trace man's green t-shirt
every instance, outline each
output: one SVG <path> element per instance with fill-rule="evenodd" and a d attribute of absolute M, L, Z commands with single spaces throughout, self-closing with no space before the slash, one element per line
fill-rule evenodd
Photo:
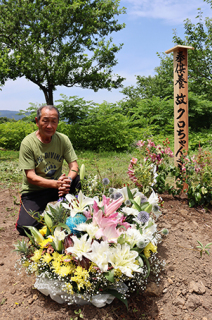
<path fill-rule="evenodd" d="M 37 137 L 35 131 L 24 138 L 21 144 L 19 156 L 19 165 L 20 169 L 23 169 L 23 176 L 22 193 L 27 193 L 44 189 L 45 188 L 28 183 L 25 172 L 24 170 L 35 169 L 35 173 L 40 176 L 46 179 L 51 179 L 58 180 L 62 173 L 62 166 L 64 158 L 68 164 L 78 159 L 69 139 L 66 135 L 56 132 L 52 137 L 51 143 L 46 144 L 41 142 Z"/>

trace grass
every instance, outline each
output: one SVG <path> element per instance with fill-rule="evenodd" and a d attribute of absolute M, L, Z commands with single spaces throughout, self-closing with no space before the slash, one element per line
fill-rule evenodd
<path fill-rule="evenodd" d="M 97 175 L 101 178 L 99 179 L 107 178 L 111 181 L 111 186 L 116 187 L 120 187 L 124 184 L 131 184 L 127 174 L 127 169 L 130 161 L 132 157 L 132 154 L 125 152 L 126 153 L 108 152 L 97 153 L 90 151 L 81 151 L 77 152 L 79 168 L 84 163 L 86 170 L 86 174 Z M 22 175 L 21 171 L 18 167 L 18 161 L 19 151 L 9 151 L 0 149 L 0 179 L 2 187 L 6 187 L 10 188 L 17 187 L 20 189 L 22 179 Z M 68 170 L 68 166 L 64 160 L 63 172 L 67 174 Z"/>
<path fill-rule="evenodd" d="M 123 186 L 123 184 L 128 184 L 133 187 L 134 186 L 128 176 L 127 173 L 128 166 L 132 157 L 135 156 L 135 152 L 130 153 L 126 152 L 121 153 L 113 152 L 104 152 L 98 153 L 90 151 L 77 151 L 78 161 L 79 167 L 83 164 L 85 165 L 86 175 L 90 175 L 94 176 L 96 175 L 100 178 L 100 182 L 104 178 L 108 178 L 111 182 L 110 186 L 118 188 Z M 0 149 L 0 179 L 2 187 L 15 188 L 21 189 L 22 174 L 21 171 L 18 167 L 18 163 L 19 151 L 11 151 Z M 64 160 L 63 172 L 67 174 L 68 172 L 68 166 Z M 168 177 L 167 182 L 173 184 L 173 177 Z"/>

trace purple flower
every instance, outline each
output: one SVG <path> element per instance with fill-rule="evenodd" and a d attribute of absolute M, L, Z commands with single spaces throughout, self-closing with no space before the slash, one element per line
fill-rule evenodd
<path fill-rule="evenodd" d="M 144 223 L 148 222 L 149 218 L 149 214 L 145 211 L 141 211 L 140 213 L 139 211 L 137 218 L 140 222 Z"/>
<path fill-rule="evenodd" d="M 122 194 L 121 192 L 118 192 L 114 194 L 114 200 L 116 200 L 124 196 Z"/>
<path fill-rule="evenodd" d="M 64 197 L 60 197 L 57 202 L 60 202 L 65 200 L 65 198 Z"/>
<path fill-rule="evenodd" d="M 104 178 L 102 181 L 103 185 L 108 185 L 110 182 L 111 181 L 107 178 Z"/>

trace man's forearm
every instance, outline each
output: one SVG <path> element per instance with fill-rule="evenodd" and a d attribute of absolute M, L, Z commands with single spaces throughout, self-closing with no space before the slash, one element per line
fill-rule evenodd
<path fill-rule="evenodd" d="M 76 161 L 73 162 L 68 164 L 69 166 L 69 170 L 68 177 L 71 177 L 73 181 L 75 179 L 78 174 L 79 169 L 78 166 L 78 165 Z"/>
<path fill-rule="evenodd" d="M 47 188 L 53 188 L 57 189 L 58 188 L 60 184 L 58 180 L 52 180 L 46 179 L 37 175 L 34 171 L 35 170 L 25 170 L 27 179 L 29 183 L 40 187 Z"/>

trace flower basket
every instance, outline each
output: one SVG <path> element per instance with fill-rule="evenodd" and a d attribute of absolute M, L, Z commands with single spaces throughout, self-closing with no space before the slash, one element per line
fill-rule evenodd
<path fill-rule="evenodd" d="M 45 295 L 49 295 L 55 301 L 59 303 L 78 304 L 92 304 L 97 307 L 102 307 L 112 302 L 115 297 L 121 300 L 127 307 L 127 298 L 131 292 L 145 289 L 151 266 L 158 274 L 162 265 L 156 257 L 157 249 L 157 244 L 161 239 L 161 235 L 157 230 L 157 226 L 154 219 L 154 211 L 157 217 L 160 213 L 158 205 L 159 200 L 154 191 L 148 199 L 136 189 L 131 190 L 127 187 L 117 190 L 113 188 L 110 197 L 102 196 L 100 200 L 98 197 L 88 198 L 80 191 L 77 197 L 73 195 L 66 195 L 65 199 L 55 205 L 48 205 L 43 215 L 38 218 L 44 225 L 43 229 L 37 230 L 33 227 L 27 227 L 28 242 L 24 239 L 16 244 L 16 250 L 21 256 L 19 262 L 26 270 L 27 274 L 36 274 L 36 281 L 34 287 Z"/>

